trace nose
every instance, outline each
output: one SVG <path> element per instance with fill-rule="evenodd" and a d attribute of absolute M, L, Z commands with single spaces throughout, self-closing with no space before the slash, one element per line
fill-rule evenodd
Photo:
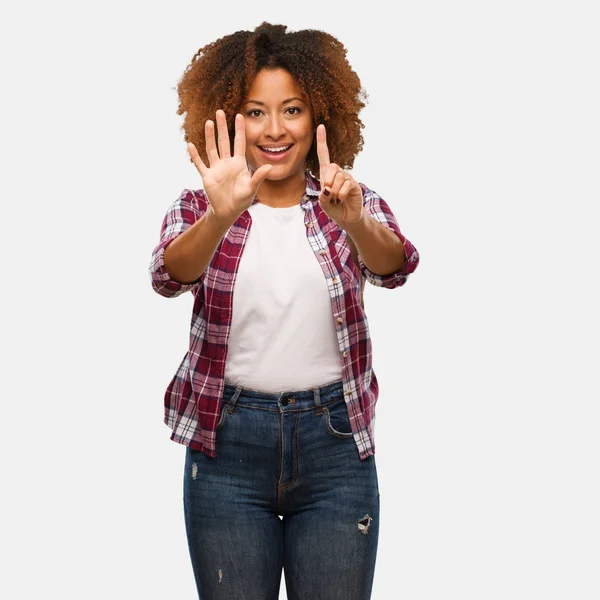
<path fill-rule="evenodd" d="M 271 116 L 267 118 L 264 132 L 265 136 L 270 138 L 276 140 L 285 135 L 285 130 L 283 124 L 280 120 L 278 116 Z"/>

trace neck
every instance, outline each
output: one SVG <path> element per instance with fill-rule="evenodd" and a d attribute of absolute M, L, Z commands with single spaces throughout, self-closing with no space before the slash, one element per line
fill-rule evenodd
<path fill-rule="evenodd" d="M 299 204 L 306 190 L 306 177 L 304 171 L 300 173 L 281 180 L 273 180 L 265 179 L 261 184 L 258 190 L 257 194 L 259 201 L 263 204 L 274 207 L 287 207 Z"/>

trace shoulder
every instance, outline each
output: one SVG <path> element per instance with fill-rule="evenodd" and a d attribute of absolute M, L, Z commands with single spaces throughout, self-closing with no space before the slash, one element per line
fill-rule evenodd
<path fill-rule="evenodd" d="M 370 215 L 378 221 L 399 233 L 399 227 L 395 216 L 388 202 L 379 194 L 374 190 L 363 183 L 359 182 L 361 188 L 363 199 L 363 206 L 368 213 Z"/>
<path fill-rule="evenodd" d="M 381 196 L 374 191 L 373 189 L 369 188 L 366 184 L 362 182 L 358 182 L 362 192 L 363 198 L 363 204 L 367 204 L 367 202 L 370 202 L 382 200 Z"/>
<path fill-rule="evenodd" d="M 205 210 L 209 202 L 206 194 L 203 188 L 193 190 L 186 190 L 192 195 L 192 200 L 197 206 L 201 211 Z"/>
<path fill-rule="evenodd" d="M 208 199 L 204 190 L 200 189 L 195 190 L 186 188 L 182 190 L 178 198 L 176 199 L 171 208 L 177 210 L 185 210 L 190 211 L 200 216 L 206 211 L 208 204 Z"/>

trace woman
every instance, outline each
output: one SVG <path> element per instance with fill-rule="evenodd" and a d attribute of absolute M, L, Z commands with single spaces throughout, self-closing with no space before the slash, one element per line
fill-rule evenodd
<path fill-rule="evenodd" d="M 379 386 L 371 365 L 371 342 L 362 300 L 363 276 L 372 284 L 392 289 L 403 285 L 420 260 L 416 249 L 402 233 L 386 201 L 347 172 L 362 147 L 360 111 L 364 94 L 357 76 L 346 61 L 344 45 L 328 34 L 313 29 L 286 33 L 286 26 L 263 23 L 253 31 L 238 31 L 198 50 L 178 86 L 188 152 L 202 179 L 203 189 L 183 191 L 167 211 L 149 269 L 154 291 L 173 298 L 189 290 L 194 296 L 189 347 L 165 394 L 165 422 L 173 431 L 170 439 L 185 445 L 184 510 L 189 552 L 200 599 L 277 600 L 283 568 L 289 600 L 365 600 L 371 595 L 379 529 L 379 493 L 375 461 L 374 418 Z"/>

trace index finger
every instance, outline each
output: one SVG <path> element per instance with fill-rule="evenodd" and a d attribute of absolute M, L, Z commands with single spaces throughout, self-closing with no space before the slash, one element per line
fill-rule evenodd
<path fill-rule="evenodd" d="M 330 163 L 329 153 L 326 141 L 326 136 L 325 125 L 319 124 L 317 128 L 317 153 L 319 161 L 320 167 L 322 169 L 326 168 Z"/>
<path fill-rule="evenodd" d="M 235 125 L 234 148 L 234 156 L 238 155 L 245 157 L 246 144 L 245 131 L 245 121 L 243 116 L 241 113 L 237 113 L 235 117 Z"/>

